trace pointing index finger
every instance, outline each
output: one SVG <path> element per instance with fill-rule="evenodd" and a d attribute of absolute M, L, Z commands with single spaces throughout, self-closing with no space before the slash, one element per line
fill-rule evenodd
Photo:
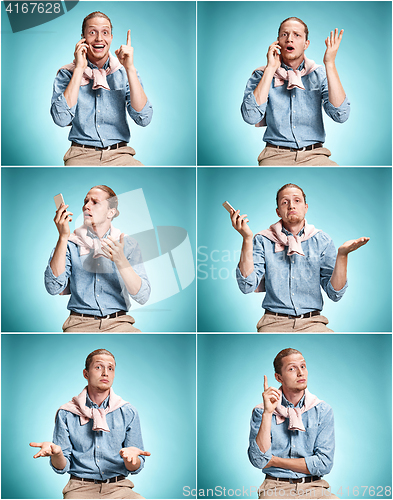
<path fill-rule="evenodd" d="M 267 377 L 268 376 L 264 375 L 264 390 L 265 392 L 268 388 L 268 384 Z"/>
<path fill-rule="evenodd" d="M 131 33 L 130 28 L 127 33 L 127 46 L 131 46 Z"/>

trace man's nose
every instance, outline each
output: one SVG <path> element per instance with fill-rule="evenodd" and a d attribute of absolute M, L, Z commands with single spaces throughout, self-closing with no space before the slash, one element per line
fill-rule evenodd
<path fill-rule="evenodd" d="M 96 37 L 95 37 L 97 41 L 98 41 L 102 40 L 102 36 L 100 32 L 97 32 L 96 35 Z"/>

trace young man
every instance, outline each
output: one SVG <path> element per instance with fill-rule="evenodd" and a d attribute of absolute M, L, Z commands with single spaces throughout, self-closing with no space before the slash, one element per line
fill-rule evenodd
<path fill-rule="evenodd" d="M 137 241 L 112 226 L 112 220 L 119 215 L 117 196 L 109 186 L 99 185 L 90 189 L 85 198 L 83 207 L 84 225 L 70 234 L 69 222 L 73 213 L 66 210 L 69 205 L 60 204 L 54 219 L 59 235 L 57 244 L 51 255 L 45 274 L 45 287 L 51 295 L 71 293 L 68 309 L 72 312 L 62 327 L 64 332 L 140 332 L 132 324 L 136 321 L 125 312 L 131 307 L 129 295 L 139 303 L 144 304 L 150 296 L 150 285 L 144 267 L 141 253 Z"/>
<path fill-rule="evenodd" d="M 341 299 L 347 287 L 347 268 L 348 254 L 367 243 L 370 238 L 364 237 L 346 242 L 338 248 L 337 256 L 332 239 L 325 233 L 308 224 L 305 218 L 308 208 L 305 194 L 301 188 L 294 184 L 286 184 L 278 190 L 276 198 L 277 206 L 276 213 L 281 219 L 267 230 L 261 231 L 254 236 L 248 225 L 247 214 L 240 216 L 239 209 L 231 212 L 232 226 L 243 236 L 243 242 L 240 260 L 236 272 L 239 288 L 243 293 L 258 292 L 267 292 L 262 305 L 266 312 L 257 325 L 258 332 L 290 332 L 305 331 L 322 332 L 333 331 L 326 327 L 328 319 L 320 314 L 323 306 L 321 286 L 331 300 L 336 301 Z"/>
<path fill-rule="evenodd" d="M 335 444 L 334 439 L 334 420 L 332 408 L 326 403 L 310 393 L 307 389 L 308 370 L 302 354 L 297 350 L 289 348 L 278 353 L 274 361 L 275 378 L 282 386 L 278 389 L 268 386 L 267 376 L 264 377 L 263 403 L 254 408 L 251 419 L 248 455 L 252 464 L 267 475 L 259 490 L 259 498 L 297 498 L 303 496 L 309 498 L 338 498 L 330 493 L 328 483 L 321 478 L 332 470 Z"/>
<path fill-rule="evenodd" d="M 130 139 L 130 133 L 127 121 L 126 110 L 135 123 L 141 126 L 149 125 L 152 117 L 152 107 L 145 94 L 134 61 L 130 30 L 128 30 L 126 45 L 122 45 L 115 53 L 117 57 L 112 56 L 109 51 L 113 37 L 111 20 L 102 12 L 93 12 L 84 19 L 82 26 L 82 39 L 76 44 L 73 63 L 60 68 L 54 82 L 51 106 L 51 114 L 55 123 L 62 127 L 71 125 L 69 139 L 72 143 L 64 158 L 64 164 L 68 166 L 79 165 L 114 165 L 125 166 L 142 164 L 134 158 L 135 150 L 127 145 Z"/>
<path fill-rule="evenodd" d="M 98 349 L 89 354 L 86 360 L 83 376 L 88 382 L 82 393 L 60 408 L 57 412 L 53 437 L 53 442 L 30 443 L 30 446 L 42 448 L 33 458 L 50 456 L 50 464 L 55 472 L 59 474 L 69 473 L 71 477 L 63 492 L 63 498 L 69 499 L 132 498 L 144 498 L 132 490 L 134 486 L 132 482 L 126 479 L 127 475 L 140 473 L 144 465 L 145 456 L 149 456 L 150 452 L 144 451 L 138 413 L 136 409 L 113 392 L 112 386 L 115 374 L 115 360 L 113 355 L 105 349 Z"/>
<path fill-rule="evenodd" d="M 267 127 L 263 139 L 268 144 L 258 157 L 259 165 L 266 166 L 284 165 L 288 166 L 305 165 L 323 166 L 337 164 L 329 159 L 330 151 L 323 147 L 325 133 L 322 116 L 322 104 L 327 115 L 335 121 L 341 123 L 345 122 L 349 115 L 349 102 L 342 87 L 334 61 L 344 32 L 335 29 L 325 41 L 326 49 L 323 61 L 326 69 L 305 58 L 305 51 L 309 45 L 307 25 L 300 19 L 292 17 L 283 21 L 279 28 L 278 39 L 270 45 L 267 55 L 267 65 L 256 69 L 247 84 L 241 109 L 243 119 L 251 125 Z"/>

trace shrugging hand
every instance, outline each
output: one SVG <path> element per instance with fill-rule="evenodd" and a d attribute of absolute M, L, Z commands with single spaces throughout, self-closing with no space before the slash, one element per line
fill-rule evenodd
<path fill-rule="evenodd" d="M 38 443 L 34 442 L 31 442 L 29 446 L 34 447 L 41 448 L 41 450 L 32 457 L 34 458 L 45 457 L 50 456 L 63 454 L 60 446 L 55 444 L 51 442 L 42 442 Z"/>
<path fill-rule="evenodd" d="M 349 240 L 339 247 L 338 251 L 338 255 L 342 255 L 345 256 L 361 247 L 365 245 L 370 239 L 369 237 L 362 237 L 355 240 Z"/>
<path fill-rule="evenodd" d="M 336 29 L 330 33 L 330 37 L 327 37 L 325 41 L 326 49 L 323 60 L 324 64 L 334 63 L 337 53 L 339 46 L 341 42 L 344 31 L 343 28 L 338 35 L 338 29 Z"/>
<path fill-rule="evenodd" d="M 150 456 L 151 454 L 150 452 L 146 451 L 144 451 L 136 447 L 125 447 L 127 448 L 122 448 L 119 453 L 122 458 L 126 461 L 132 463 L 130 464 L 136 465 L 137 463 L 138 456 L 142 455 L 145 456 Z"/>

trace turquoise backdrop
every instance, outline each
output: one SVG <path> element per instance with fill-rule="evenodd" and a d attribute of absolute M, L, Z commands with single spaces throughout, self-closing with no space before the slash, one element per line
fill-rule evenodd
<path fill-rule="evenodd" d="M 87 355 L 95 349 L 104 348 L 112 352 L 116 359 L 116 374 L 113 386 L 114 392 L 137 408 L 140 418 L 145 449 L 151 452 L 141 473 L 128 477 L 135 483 L 135 491 L 147 498 L 181 498 L 183 487 L 187 485 L 195 487 L 196 461 L 196 418 L 195 367 L 196 345 L 195 334 L 183 335 L 100 335 L 2 334 L 2 408 L 9 407 L 13 410 L 2 412 L 2 498 L 17 499 L 27 498 L 46 499 L 62 498 L 61 492 L 69 478 L 68 474 L 58 475 L 51 469 L 47 458 L 33 459 L 36 449 L 29 446 L 30 441 L 51 441 L 56 411 L 62 405 L 81 392 L 86 382 L 82 374 Z"/>
<path fill-rule="evenodd" d="M 1 91 L 2 103 L 1 117 L 2 125 L 2 165 L 31 165 L 42 166 L 63 165 L 62 159 L 70 144 L 68 140 L 69 127 L 61 128 L 54 124 L 49 113 L 53 82 L 58 69 L 74 59 L 75 45 L 81 37 L 81 27 L 84 17 L 95 10 L 100 10 L 111 18 L 113 29 L 112 53 L 126 42 L 127 30 L 131 28 L 131 39 L 134 50 L 135 65 L 140 75 L 147 95 L 153 106 L 153 120 L 146 128 L 139 127 L 130 119 L 131 140 L 130 144 L 136 151 L 136 157 L 145 165 L 161 166 L 196 165 L 196 3 L 187 1 L 155 2 L 134 1 L 84 2 L 80 1 L 70 12 L 50 22 L 25 31 L 13 33 L 2 1 L 1 53 L 3 74 Z M 22 63 L 16 54 L 27 54 Z"/>
<path fill-rule="evenodd" d="M 333 469 L 326 477 L 334 493 L 340 498 L 374 498 L 378 492 L 381 498 L 391 498 L 391 493 L 385 496 L 385 488 L 392 486 L 392 381 L 391 358 L 392 346 L 391 335 L 337 335 L 333 334 L 283 335 L 218 335 L 200 334 L 198 340 L 198 450 L 204 450 L 198 453 L 198 490 L 204 489 L 207 498 L 206 488 L 225 487 L 227 491 L 226 499 L 230 497 L 230 490 L 255 488 L 253 495 L 237 494 L 237 498 L 257 498 L 256 490 L 263 481 L 264 475 L 250 463 L 247 454 L 249 434 L 249 424 L 253 408 L 262 401 L 263 375 L 268 377 L 269 386 L 279 387 L 274 378 L 273 359 L 283 349 L 291 347 L 302 352 L 308 367 L 308 389 L 320 399 L 332 406 L 335 417 L 335 438 L 336 448 Z M 374 492 L 368 488 L 366 492 L 361 486 L 375 487 Z"/>
<path fill-rule="evenodd" d="M 235 269 L 239 261 L 242 238 L 232 227 L 229 215 L 221 205 L 226 200 L 236 209 L 248 214 L 249 225 L 254 234 L 277 222 L 275 197 L 277 190 L 286 183 L 295 183 L 304 189 L 309 207 L 306 218 L 309 223 L 329 234 L 337 248 L 346 241 L 364 236 L 371 238 L 367 245 L 350 254 L 348 260 L 348 288 L 341 301 L 334 303 L 323 293 L 325 305 L 322 312 L 329 320 L 329 326 L 333 331 L 348 332 L 392 332 L 392 254 L 391 249 L 392 229 L 392 181 L 391 168 L 198 168 L 198 332 L 253 332 L 263 313 L 261 306 L 264 293 L 241 294 L 235 278 Z"/>
<path fill-rule="evenodd" d="M 59 332 L 69 312 L 66 308 L 68 301 L 67 296 L 50 296 L 44 288 L 44 273 L 50 254 L 58 239 L 58 233 L 53 220 L 55 213 L 54 195 L 61 193 L 75 216 L 70 226 L 73 231 L 76 218 L 80 214 L 85 195 L 93 185 L 109 185 L 118 194 L 142 188 L 154 227 L 161 226 L 173 226 L 184 228 L 188 233 L 195 263 L 195 240 L 196 236 L 195 217 L 195 167 L 180 168 L 2 168 L 2 273 L 1 277 L 2 291 L 2 331 L 15 332 Z M 162 301 L 138 309 L 131 307 L 130 313 L 136 320 L 135 326 L 144 332 L 196 332 L 196 286 L 195 279 L 190 285 Z M 12 241 L 11 245 L 3 244 L 6 240 Z"/>
<path fill-rule="evenodd" d="M 255 68 L 266 64 L 266 55 L 269 45 L 276 40 L 279 25 L 285 18 L 293 16 L 301 18 L 308 25 L 310 45 L 306 52 L 308 58 L 322 65 L 325 48 L 324 40 L 336 27 L 345 31 L 335 62 L 344 88 L 351 103 L 351 115 L 345 124 L 334 123 L 323 111 L 326 131 L 326 145 L 332 152 L 332 159 L 340 165 L 358 166 L 363 165 L 391 165 L 392 139 L 392 52 L 392 2 L 362 1 L 316 1 L 290 2 L 254 1 L 250 2 L 228 1 L 198 3 L 198 165 L 224 165 L 247 166 L 257 165 L 257 158 L 265 144 L 262 140 L 264 129 L 256 128 L 245 123 L 239 113 L 247 80 Z M 377 51 L 375 46 L 377 40 L 379 47 Z"/>

